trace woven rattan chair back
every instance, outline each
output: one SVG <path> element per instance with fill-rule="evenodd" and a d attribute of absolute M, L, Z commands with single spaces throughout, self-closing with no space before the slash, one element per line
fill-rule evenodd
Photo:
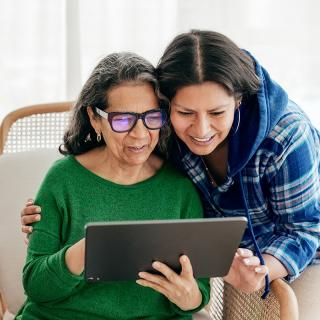
<path fill-rule="evenodd" d="M 211 281 L 211 297 L 209 305 L 206 307 L 211 319 L 216 320 L 298 320 L 298 306 L 296 298 L 293 291 L 290 286 L 283 281 L 279 279 L 271 283 L 271 289 L 267 299 L 261 300 L 262 290 L 251 294 L 246 294 L 235 289 L 229 284 L 224 282 L 222 278 L 213 278 Z"/>
<path fill-rule="evenodd" d="M 69 111 L 73 103 L 71 102 L 62 102 L 60 103 L 55 103 L 34 105 L 16 110 L 8 114 L 4 119 L 1 125 L 0 132 L 0 154 L 5 153 L 20 152 L 40 148 L 56 148 L 61 144 L 64 131 L 69 121 Z"/>

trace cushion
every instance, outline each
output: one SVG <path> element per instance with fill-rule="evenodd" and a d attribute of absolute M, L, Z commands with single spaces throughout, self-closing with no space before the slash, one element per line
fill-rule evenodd
<path fill-rule="evenodd" d="M 37 149 L 37 150 L 25 152 L 4 154 L 0 156 L 0 190 L 1 204 L 0 243 L 0 290 L 4 295 L 10 311 L 15 314 L 25 300 L 21 279 L 23 264 L 24 266 L 27 247 L 24 241 L 25 235 L 21 232 L 20 213 L 28 198 L 34 198 L 42 180 L 48 169 L 55 160 L 61 156 L 56 149 Z"/>

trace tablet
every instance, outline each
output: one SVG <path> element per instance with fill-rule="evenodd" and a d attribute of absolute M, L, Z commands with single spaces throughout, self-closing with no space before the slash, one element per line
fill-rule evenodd
<path fill-rule="evenodd" d="M 145 271 L 153 273 L 158 273 L 151 267 L 152 261 L 161 261 L 179 273 L 181 269 L 178 257 L 184 254 L 190 258 L 193 268 L 194 276 L 198 278 L 205 277 L 224 277 L 228 272 L 235 253 L 238 248 L 247 224 L 247 219 L 243 217 L 227 218 L 190 219 L 174 220 L 152 220 L 92 223 L 86 224 L 85 259 L 85 280 L 91 282 L 137 280 L 139 271 Z"/>

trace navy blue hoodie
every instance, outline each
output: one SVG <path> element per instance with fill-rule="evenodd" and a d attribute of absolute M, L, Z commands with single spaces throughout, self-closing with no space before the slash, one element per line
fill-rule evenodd
<path fill-rule="evenodd" d="M 207 174 L 204 162 L 201 157 L 192 153 L 182 141 L 175 137 L 170 156 L 174 163 L 189 176 L 199 190 L 204 206 L 204 217 L 243 216 L 248 217 L 248 226 L 240 246 L 252 249 L 264 264 L 261 253 L 269 254 L 275 257 L 284 265 L 288 272 L 287 280 L 292 281 L 313 261 L 320 246 L 320 135 L 300 108 L 288 98 L 287 94 L 276 82 L 271 79 L 267 71 L 252 57 L 255 62 L 257 74 L 260 80 L 260 87 L 258 92 L 244 100 L 240 107 L 240 114 L 236 111 L 233 126 L 229 135 L 228 173 L 226 181 L 218 187 L 213 187 Z"/>

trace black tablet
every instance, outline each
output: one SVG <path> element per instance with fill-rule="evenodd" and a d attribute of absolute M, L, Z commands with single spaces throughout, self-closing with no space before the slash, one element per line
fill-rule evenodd
<path fill-rule="evenodd" d="M 195 277 L 218 277 L 225 276 L 228 272 L 235 253 L 238 248 L 247 224 L 247 219 L 243 217 L 235 217 L 231 218 L 190 219 L 176 220 L 155 220 L 112 222 L 90 223 L 86 225 L 85 258 L 85 278 L 88 282 L 136 280 L 140 271 L 145 271 L 157 273 L 151 266 L 152 262 L 157 260 L 165 263 L 178 273 L 181 269 L 178 256 L 186 254 L 191 260 Z"/>

